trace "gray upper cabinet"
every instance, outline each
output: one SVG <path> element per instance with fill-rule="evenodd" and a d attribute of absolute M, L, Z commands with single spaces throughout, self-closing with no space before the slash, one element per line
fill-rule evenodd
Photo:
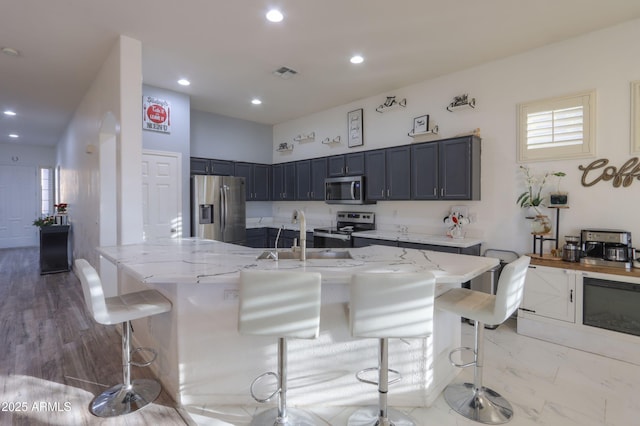
<path fill-rule="evenodd" d="M 366 199 L 369 201 L 376 201 L 386 199 L 386 162 L 385 149 L 368 151 L 365 154 L 366 173 L 365 178 L 365 185 Z"/>
<path fill-rule="evenodd" d="M 327 176 L 327 158 L 324 157 L 311 160 L 304 160 L 296 162 L 296 200 L 324 200 L 324 181 Z"/>
<path fill-rule="evenodd" d="M 310 200 L 311 196 L 311 160 L 303 160 L 295 163 L 296 167 L 296 200 Z"/>
<path fill-rule="evenodd" d="M 234 172 L 234 161 L 218 160 L 212 159 L 210 165 L 211 169 L 210 170 L 210 174 L 214 175 L 233 176 Z"/>
<path fill-rule="evenodd" d="M 270 170 L 271 166 L 263 164 L 246 163 L 242 162 L 236 162 L 235 167 L 234 176 L 245 177 L 246 199 L 248 201 L 268 201 L 270 198 L 270 179 L 271 181 Z"/>
<path fill-rule="evenodd" d="M 233 176 L 235 169 L 233 161 L 219 160 L 192 157 L 190 160 L 191 175 L 198 174 L 218 175 Z"/>
<path fill-rule="evenodd" d="M 411 171 L 412 199 L 423 200 L 480 200 L 480 138 L 473 136 L 467 136 L 427 143 L 412 145 L 411 150 Z"/>
<path fill-rule="evenodd" d="M 438 177 L 439 173 L 438 164 L 438 143 L 424 143 L 411 146 L 411 170 L 412 198 L 416 200 L 437 200 L 439 197 L 439 182 Z"/>
<path fill-rule="evenodd" d="M 439 169 L 440 191 L 440 199 L 447 200 L 480 200 L 480 138 L 473 136 L 469 136 L 441 141 L 439 149 Z"/>
<path fill-rule="evenodd" d="M 331 177 L 352 176 L 365 175 L 365 155 L 361 152 L 353 153 L 328 157 L 328 176 Z"/>
<path fill-rule="evenodd" d="M 327 176 L 327 159 L 328 158 L 324 157 L 311 160 L 311 190 L 310 199 L 319 201 L 324 200 L 324 183 Z"/>
<path fill-rule="evenodd" d="M 204 175 L 209 174 L 210 163 L 210 159 L 192 157 L 190 160 L 190 171 L 191 175 Z"/>
<path fill-rule="evenodd" d="M 398 147 L 365 152 L 366 178 L 365 184 L 366 188 L 367 200 L 371 201 L 386 200 L 409 200 L 411 197 L 411 176 L 410 172 L 411 168 L 411 152 L 409 146 L 402 146 Z"/>
<path fill-rule="evenodd" d="M 287 200 L 295 200 L 296 176 L 296 164 L 292 162 L 293 163 L 285 163 L 277 164 L 272 166 L 272 200 L 276 201 Z"/>

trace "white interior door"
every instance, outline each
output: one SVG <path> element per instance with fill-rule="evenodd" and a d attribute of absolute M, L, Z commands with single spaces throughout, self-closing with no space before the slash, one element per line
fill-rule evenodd
<path fill-rule="evenodd" d="M 143 200 L 144 234 L 145 239 L 164 238 L 177 238 L 182 235 L 181 189 L 180 180 L 180 154 L 149 151 L 143 152 L 142 166 Z"/>
<path fill-rule="evenodd" d="M 22 166 L 0 165 L 0 248 L 5 248 L 31 246 L 38 246 L 38 229 L 31 224 L 38 216 L 38 207 L 39 198 L 37 180 L 37 168 L 33 166 Z"/>

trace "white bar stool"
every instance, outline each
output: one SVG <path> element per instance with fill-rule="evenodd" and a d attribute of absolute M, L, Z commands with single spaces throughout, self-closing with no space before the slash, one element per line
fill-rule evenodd
<path fill-rule="evenodd" d="M 444 392 L 444 397 L 451 408 L 466 418 L 485 424 L 500 424 L 508 422 L 513 417 L 513 410 L 509 402 L 494 390 L 483 386 L 482 381 L 482 372 L 484 361 L 484 324 L 501 324 L 518 308 L 522 300 L 525 280 L 530 258 L 522 255 L 520 258 L 506 265 L 503 269 L 499 278 L 497 291 L 495 295 L 462 288 L 456 288 L 448 291 L 436 299 L 436 307 L 442 310 L 449 311 L 474 321 L 475 336 L 474 341 L 474 348 L 464 347 L 453 350 L 449 355 L 450 361 L 454 366 L 463 368 L 474 365 L 474 383 L 461 383 L 449 385 Z M 454 353 L 463 350 L 469 350 L 474 352 L 474 361 L 466 364 L 457 364 L 451 358 Z"/>
<path fill-rule="evenodd" d="M 415 426 L 413 419 L 397 410 L 387 407 L 388 385 L 401 380 L 400 373 L 388 368 L 388 338 L 399 338 L 426 337 L 432 334 L 434 305 L 435 277 L 429 273 L 363 273 L 352 276 L 350 288 L 350 309 L 349 318 L 352 337 L 379 338 L 379 363 L 378 367 L 363 369 L 355 375 L 359 381 L 378 386 L 378 406 L 366 407 L 358 410 L 351 415 L 348 421 L 349 426 L 389 425 L 402 426 Z M 362 372 L 378 370 L 378 382 L 366 380 L 361 377 Z M 389 371 L 399 376 L 389 382 Z"/>
<path fill-rule="evenodd" d="M 257 377 L 251 384 L 251 394 L 255 400 L 262 403 L 267 402 L 277 395 L 278 407 L 267 410 L 255 416 L 251 421 L 252 426 L 265 426 L 284 425 L 307 426 L 326 424 L 314 415 L 299 409 L 291 409 L 287 407 L 287 338 L 316 339 L 319 333 L 321 297 L 321 277 L 320 273 L 280 271 L 246 271 L 240 273 L 240 284 L 238 329 L 241 335 L 278 336 L 278 373 L 268 372 Z M 267 398 L 258 398 L 254 392 L 254 385 L 265 376 L 274 376 L 278 381 L 278 388 Z"/>
<path fill-rule="evenodd" d="M 111 325 L 122 323 L 123 383 L 113 386 L 94 398 L 90 405 L 90 412 L 99 417 L 112 417 L 134 412 L 152 402 L 157 398 L 161 390 L 160 384 L 156 380 L 142 379 L 131 380 L 131 364 L 138 366 L 149 366 L 155 359 L 157 354 L 154 350 L 146 348 L 137 348 L 132 352 L 143 351 L 149 351 L 153 353 L 153 358 L 145 363 L 136 363 L 131 360 L 131 321 L 145 317 L 170 311 L 172 307 L 171 302 L 155 290 L 147 290 L 125 294 L 113 297 L 105 298 L 100 278 L 95 269 L 85 259 L 77 259 L 74 263 L 74 269 L 81 282 L 86 306 L 95 321 L 100 324 Z"/>

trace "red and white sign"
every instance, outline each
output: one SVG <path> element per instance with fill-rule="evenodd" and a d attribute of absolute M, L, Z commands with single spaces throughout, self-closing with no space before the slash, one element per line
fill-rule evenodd
<path fill-rule="evenodd" d="M 143 129 L 165 133 L 170 133 L 171 126 L 170 113 L 170 102 L 150 96 L 143 96 Z"/>

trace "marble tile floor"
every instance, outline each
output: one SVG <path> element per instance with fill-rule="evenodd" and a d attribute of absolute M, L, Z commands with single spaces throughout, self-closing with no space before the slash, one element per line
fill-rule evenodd
<path fill-rule="evenodd" d="M 506 397 L 514 408 L 514 417 L 508 424 L 512 426 L 544 425 L 555 426 L 585 426 L 594 425 L 621 426 L 640 425 L 640 366 L 561 346 L 516 334 L 516 319 L 511 319 L 495 330 L 486 330 L 484 383 Z M 196 426 L 248 426 L 251 414 L 264 410 L 251 407 L 184 407 Z M 412 415 L 418 425 L 461 426 L 480 424 L 466 419 L 451 410 L 441 395 L 430 408 L 393 407 Z M 330 426 L 343 426 L 356 407 L 308 407 Z M 463 344 L 471 346 L 473 339 L 473 326 L 463 324 Z M 458 381 L 472 381 L 473 368 L 462 369 L 458 377 Z"/>

